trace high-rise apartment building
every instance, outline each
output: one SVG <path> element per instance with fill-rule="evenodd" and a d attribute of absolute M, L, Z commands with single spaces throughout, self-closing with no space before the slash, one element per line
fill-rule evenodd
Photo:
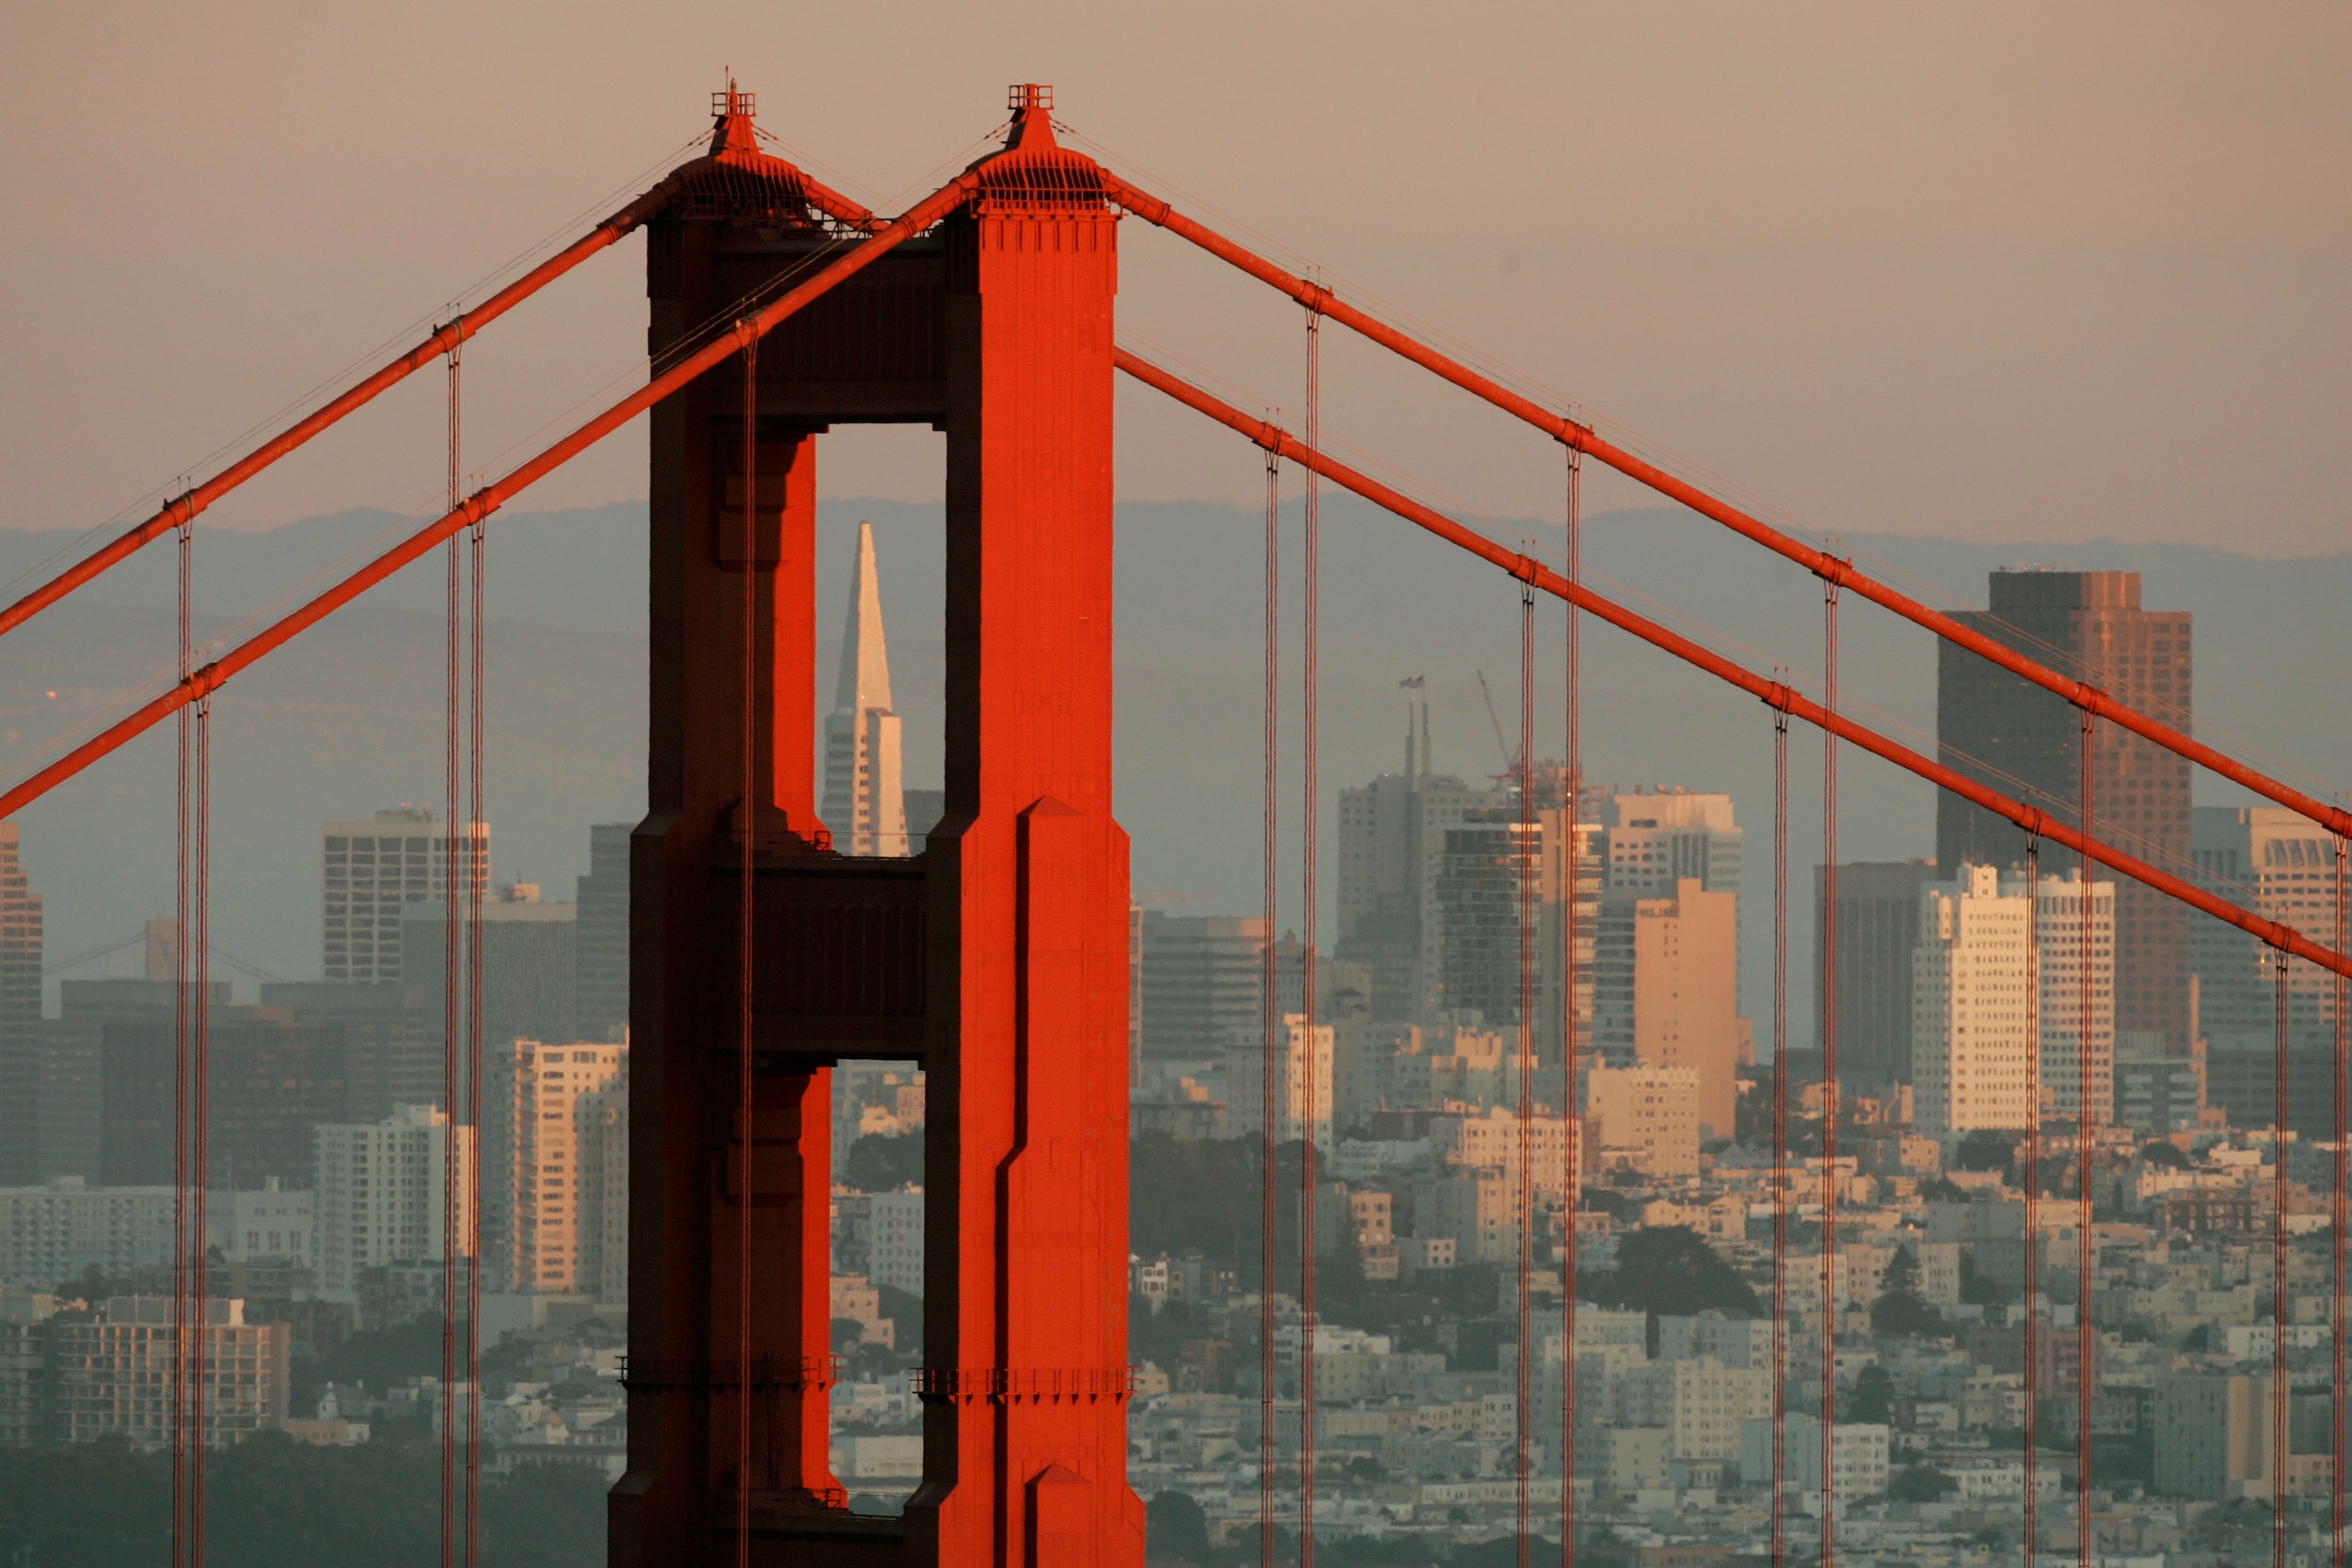
<path fill-rule="evenodd" d="M 1729 891 L 1707 891 L 1696 878 L 1679 878 L 1669 896 L 1609 890 L 1600 898 L 1594 957 L 1593 1048 L 1598 1065 L 1689 1068 L 1697 1074 L 1696 1117 L 1702 1140 L 1734 1136 L 1741 1035 L 1737 1006 L 1737 896 Z"/>
<path fill-rule="evenodd" d="M 866 1261 L 867 1275 L 877 1287 L 889 1286 L 919 1297 L 923 1292 L 923 1261 L 926 1235 L 924 1196 L 919 1186 L 896 1192 L 874 1194 L 868 1199 L 868 1246 Z"/>
<path fill-rule="evenodd" d="M 1516 806 L 1478 808 L 1447 832 L 1435 890 L 1438 1001 L 1447 1018 L 1513 1032 L 1520 1022 L 1523 974 L 1534 1007 L 1529 1022 L 1534 1055 L 1556 1074 L 1562 1059 L 1562 996 L 1565 979 L 1567 812 L 1564 806 L 1540 804 L 1529 823 L 1520 822 Z M 1605 829 L 1589 820 L 1579 823 L 1576 1019 L 1582 1043 L 1591 1040 L 1595 944 L 1600 926 L 1599 902 L 1605 873 Z"/>
<path fill-rule="evenodd" d="M 444 904 L 448 882 L 449 843 L 437 815 L 429 809 L 406 806 L 377 811 L 370 822 L 326 822 L 322 831 L 322 978 L 330 982 L 396 983 L 404 979 L 402 922 L 405 906 L 421 902 Z M 476 822 L 459 836 L 460 892 L 470 875 L 474 888 L 487 889 L 490 870 L 488 824 Z"/>
<path fill-rule="evenodd" d="M 2084 885 L 2077 875 L 2042 879 L 2038 929 L 2029 931 L 2033 902 L 2025 880 L 1988 865 L 1963 865 L 1956 879 L 1922 888 L 1918 944 L 1913 963 L 1915 1117 L 1921 1132 L 1936 1136 L 2024 1129 L 2035 1115 L 2074 1120 L 2082 1106 Z M 2101 1125 L 2113 1121 L 2115 1042 L 2114 883 L 2092 882 L 2089 900 L 2090 999 L 2089 1045 L 2092 1116 Z M 2029 1096 L 2038 1054 L 2040 1106 Z"/>
<path fill-rule="evenodd" d="M 391 1264 L 442 1259 L 448 1235 L 445 1183 L 449 1139 L 457 1138 L 458 1220 L 457 1257 L 472 1257 L 476 1250 L 472 1212 L 474 1129 L 452 1124 L 446 1114 L 431 1106 L 401 1106 L 383 1123 L 328 1124 L 316 1128 L 312 1235 L 318 1290 L 342 1295 L 358 1291 L 362 1271 Z"/>
<path fill-rule="evenodd" d="M 629 1018 L 629 896 L 631 824 L 615 823 L 592 826 L 589 872 L 577 879 L 573 1032 L 587 1039 L 624 1040 Z"/>
<path fill-rule="evenodd" d="M 1844 863 L 1838 867 L 1836 937 L 1837 962 L 1836 1019 L 1840 1078 L 1875 1088 L 1910 1080 L 1912 1069 L 1913 992 L 1912 963 L 1918 937 L 1922 887 L 1939 879 L 1934 861 Z M 1815 866 L 1815 952 L 1820 954 L 1830 924 L 1823 868 Z M 1824 974 L 1818 962 L 1815 968 L 1816 1040 L 1823 1019 Z"/>
<path fill-rule="evenodd" d="M 2191 724 L 2191 615 L 2142 609 L 2139 573 L 2014 570 L 1991 574 L 1989 610 L 1962 612 L 1957 619 L 1994 639 L 2184 730 Z M 2074 821 L 2079 816 L 2082 769 L 2081 715 L 2069 703 L 1947 641 L 1939 645 L 1938 752 L 1940 760 L 1967 776 Z M 2128 879 L 2117 893 L 2117 1028 L 2135 1049 L 2185 1056 L 2191 1048 L 2186 907 Z M 2099 838 L 2159 866 L 2187 864 L 2190 852 L 2190 780 L 2187 761 L 2109 724 L 2095 727 L 2092 812 Z M 2014 825 L 1949 793 L 1938 793 L 1937 864 L 2012 866 L 2024 859 L 2024 836 Z"/>
<path fill-rule="evenodd" d="M 835 706 L 825 721 L 825 785 L 822 815 L 839 853 L 863 856 L 905 856 L 911 853 L 903 783 L 901 720 L 894 708 L 871 523 L 861 522 L 840 661 Z"/>
<path fill-rule="evenodd" d="M 1597 1066 L 1584 1074 L 1585 1118 L 1595 1157 L 1605 1159 L 1620 1151 L 1631 1155 L 1640 1167 L 1658 1178 L 1695 1178 L 1699 1171 L 1700 1137 L 1697 1117 L 1699 1075 L 1691 1068 L 1645 1066 L 1616 1068 Z"/>
<path fill-rule="evenodd" d="M 1302 1014 L 1284 1014 L 1284 1027 L 1276 1054 L 1274 1093 L 1275 1138 L 1278 1144 L 1310 1139 L 1327 1154 L 1332 1147 L 1335 1029 L 1327 1023 L 1310 1027 Z M 1232 1042 L 1226 1053 L 1228 1124 L 1231 1136 L 1262 1139 L 1265 1129 L 1265 1064 L 1263 1044 L 1256 1036 Z"/>
<path fill-rule="evenodd" d="M 527 1040 L 516 1043 L 513 1067 L 513 1137 L 507 1155 L 512 1208 L 505 1226 L 513 1280 L 519 1291 L 556 1293 L 592 1293 L 626 1280 L 625 1268 L 612 1254 L 626 1259 L 627 1136 L 627 1046 L 613 1043 L 545 1043 Z M 609 1212 L 616 1196 L 623 1212 Z"/>
<path fill-rule="evenodd" d="M 172 1186 L 96 1187 L 72 1177 L 58 1177 L 41 1185 L 0 1188 L 0 1285 L 34 1287 L 44 1291 L 93 1266 L 117 1276 L 169 1260 L 173 1230 L 174 1198 Z"/>
<path fill-rule="evenodd" d="M 36 1158 L 39 1083 L 43 1058 L 37 1045 L 42 1019 L 43 926 L 41 898 L 30 892 L 20 857 L 19 825 L 13 821 L 0 821 L 0 1185 L 24 1184 L 39 1180 Z"/>
<path fill-rule="evenodd" d="M 47 1307 L 24 1321 L 0 1323 L 0 1442 L 61 1445 L 118 1438 L 146 1450 L 165 1447 L 174 1440 L 171 1389 L 180 1357 L 170 1297 L 111 1297 L 89 1310 L 60 1313 Z M 292 1327 L 284 1323 L 248 1323 L 244 1300 L 215 1298 L 200 1304 L 204 1378 L 202 1442 L 219 1448 L 280 1427 L 289 1410 Z"/>

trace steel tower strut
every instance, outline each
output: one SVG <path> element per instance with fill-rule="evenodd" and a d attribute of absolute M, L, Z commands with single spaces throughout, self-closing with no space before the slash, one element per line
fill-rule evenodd
<path fill-rule="evenodd" d="M 1175 210 L 1170 204 L 1104 172 L 1105 195 L 1123 209 L 1184 239 L 1561 441 L 1820 576 L 2065 699 L 2090 716 L 2105 719 L 2297 813 L 2338 834 L 2352 835 L 2352 812 L 2303 792 L 2117 700 L 2097 687 L 2060 673 L 1855 568 L 1852 562 L 1820 550 L 1620 448 L 1594 430 L 1538 404 L 1338 297 L 1330 289 L 1300 278 Z"/>
<path fill-rule="evenodd" d="M 1403 518 L 1484 559 L 1544 592 L 1551 594 L 1787 712 L 2040 835 L 2255 936 L 2266 945 L 2352 978 L 2352 957 L 2325 946 L 2282 923 L 2261 918 L 2146 862 L 2089 838 L 2047 813 L 2014 800 L 1902 744 L 1804 697 L 1786 682 L 1770 679 L 1567 578 L 1531 556 L 1508 549 L 1452 518 L 1307 446 L 1276 423 L 1251 417 L 1123 348 L 1115 356 L 1118 369 L 1295 463 L 1313 466 L 1326 477 Z M 10 798 L 0 798 L 0 813 L 9 809 Z"/>
<path fill-rule="evenodd" d="M 713 162 L 704 158 L 660 182 L 606 218 L 581 237 L 469 311 L 463 312 L 361 380 L 199 484 L 164 503 L 154 514 L 0 611 L 0 637 L 195 516 L 437 358 L 453 354 L 483 328 L 667 209 L 691 182 L 686 171 Z M 882 226 L 867 210 L 795 170 L 808 203 L 847 227 L 875 231 Z"/>
<path fill-rule="evenodd" d="M 179 709 L 200 699 L 321 620 L 477 522 L 592 445 L 738 352 L 741 339 L 730 332 L 711 341 L 378 558 L 209 664 L 204 665 L 122 720 L 0 796 L 0 817 L 13 814 Z M 743 330 L 763 337 L 806 306 L 961 205 L 978 186 L 978 176 L 967 171 L 797 287 L 745 319 Z"/>

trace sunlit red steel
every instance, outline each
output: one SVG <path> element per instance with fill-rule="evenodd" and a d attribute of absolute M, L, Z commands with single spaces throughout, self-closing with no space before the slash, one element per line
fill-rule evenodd
<path fill-rule="evenodd" d="M 1552 412 L 1343 300 L 1329 288 L 1302 279 L 1180 213 L 1172 205 L 1127 182 L 1106 175 L 1110 198 L 1136 215 L 1167 230 L 1550 436 L 1811 571 L 2058 695 L 2087 713 L 2111 721 L 2342 834 L 2352 834 L 2352 812 L 2295 788 L 2116 700 L 2096 687 L 2063 674 L 1857 570 L 1851 562 L 1818 550 L 1609 441 L 1591 427 Z"/>
<path fill-rule="evenodd" d="M 1448 516 L 1307 446 L 1271 421 L 1251 417 L 1123 348 L 1116 356 L 1119 369 L 1294 462 L 1314 465 L 1324 476 L 1438 536 L 1752 694 L 1772 705 L 2046 838 L 2251 934 L 2270 946 L 2351 977 L 2352 958 L 2314 942 L 2285 924 L 2262 918 L 2169 873 L 2106 845 L 2097 844 L 2037 808 L 2022 804 L 1844 716 L 1831 712 L 1787 685 L 1754 672 L 1565 578 L 1531 556 L 1508 549 Z"/>

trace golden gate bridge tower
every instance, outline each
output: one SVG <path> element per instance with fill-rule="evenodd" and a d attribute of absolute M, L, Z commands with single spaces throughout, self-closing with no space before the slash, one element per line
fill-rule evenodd
<path fill-rule="evenodd" d="M 969 199 L 934 230 L 904 244 L 652 411 L 650 808 L 632 852 L 633 1169 L 629 1468 L 612 1504 L 614 1565 L 738 1560 L 737 1520 L 748 1513 L 751 1561 L 813 1563 L 1140 1562 L 1143 1508 L 1126 1482 L 1126 840 L 1112 812 L 1112 373 L 1117 220 L 1092 161 L 1055 145 L 1047 88 L 1018 87 L 1009 147 L 977 165 Z M 815 477 L 824 430 L 845 422 L 923 422 L 946 433 L 946 816 L 912 860 L 837 855 L 815 809 Z M 831 1064 L 843 1057 L 911 1057 L 929 1071 L 923 1482 L 900 1519 L 851 1515 L 829 1465 Z M 824 211 L 800 170 L 757 150 L 750 98 L 727 94 L 711 152 L 672 177 L 673 199 L 646 227 L 651 351 L 658 361 L 694 329 L 835 252 L 863 214 Z M 749 1146 L 739 1137 L 740 1046 L 749 1037 L 754 1092 Z M 753 975 L 739 973 L 748 877 Z M 749 1300 L 751 1364 L 734 1357 Z"/>

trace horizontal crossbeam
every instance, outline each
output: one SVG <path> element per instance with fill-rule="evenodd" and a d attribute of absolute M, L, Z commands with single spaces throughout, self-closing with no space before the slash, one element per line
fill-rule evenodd
<path fill-rule="evenodd" d="M 1170 204 L 1104 172 L 1105 195 L 1121 208 L 1169 230 L 1319 313 L 1340 323 L 1565 444 L 1838 585 L 2065 699 L 2082 711 L 2109 721 L 2309 818 L 2339 836 L 2352 836 L 2352 813 L 2262 772 L 2120 701 L 2094 685 L 2068 676 L 1856 569 L 1851 561 L 1822 552 L 1612 443 L 1590 427 L 1552 412 L 1342 299 L 1328 287 L 1309 282 L 1178 212 Z"/>
<path fill-rule="evenodd" d="M 1854 721 L 1809 700 L 1787 684 L 1761 675 L 1565 578 L 1531 555 L 1513 551 L 1421 502 L 1304 444 L 1273 421 L 1255 419 L 1123 348 L 1116 351 L 1116 365 L 1124 372 L 1241 434 L 1267 451 L 1298 464 L 1495 565 L 1534 588 L 1551 594 L 1758 698 L 2014 823 L 2030 834 L 2049 840 L 2249 933 L 2275 948 L 2343 975 L 2352 976 L 2352 958 L 2317 943 L 2282 923 L 2263 919 L 2178 877 L 2089 837 L 2041 810 L 2016 801 Z"/>

